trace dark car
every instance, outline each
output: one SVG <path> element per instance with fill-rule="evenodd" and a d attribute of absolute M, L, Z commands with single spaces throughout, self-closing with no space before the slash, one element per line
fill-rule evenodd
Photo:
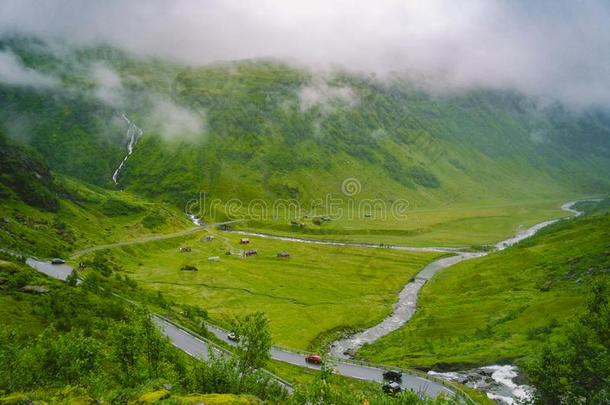
<path fill-rule="evenodd" d="M 55 265 L 65 264 L 65 261 L 63 259 L 57 258 L 53 258 L 51 261 L 52 264 Z"/>
<path fill-rule="evenodd" d="M 311 354 L 313 355 L 308 355 L 305 357 L 305 361 L 308 363 L 315 364 L 321 364 L 322 360 L 321 361 L 321 356 L 317 354 Z"/>
<path fill-rule="evenodd" d="M 400 383 L 402 380 L 402 373 L 397 371 L 390 370 L 383 372 L 383 379 L 392 382 L 396 382 Z"/>
<path fill-rule="evenodd" d="M 232 331 L 227 334 L 227 337 L 230 341 L 237 342 L 239 341 L 239 336 L 234 332 Z"/>
<path fill-rule="evenodd" d="M 382 387 L 383 392 L 390 395 L 395 395 L 401 392 L 403 390 L 402 389 L 399 383 L 395 382 L 389 382 Z"/>

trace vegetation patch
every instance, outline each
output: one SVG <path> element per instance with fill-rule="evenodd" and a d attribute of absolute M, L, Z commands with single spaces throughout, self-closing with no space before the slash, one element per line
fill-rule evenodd
<path fill-rule="evenodd" d="M 239 243 L 240 235 L 214 231 L 215 240 L 201 243 L 201 233 L 196 233 L 178 238 L 119 247 L 112 250 L 113 260 L 142 285 L 154 291 L 159 291 L 173 300 L 206 308 L 211 318 L 227 326 L 227 319 L 254 311 L 264 311 L 269 318 L 272 335 L 277 344 L 306 350 L 318 336 L 338 327 L 365 328 L 379 322 L 390 313 L 399 291 L 425 264 L 438 257 L 438 253 L 326 246 L 287 242 L 251 237 L 248 249 L 257 249 L 257 256 L 243 257 L 239 252 L 246 249 Z M 290 260 L 277 259 L 277 253 L 290 250 Z M 192 247 L 185 264 L 185 253 L 178 251 L 182 245 Z M 196 267 L 198 271 L 180 271 L 184 264 Z M 222 258 L 217 263 L 207 259 L 216 256 Z M 232 251 L 233 255 L 225 255 L 225 251 Z"/>
<path fill-rule="evenodd" d="M 537 235 L 509 249 L 455 265 L 439 273 L 423 287 L 415 316 L 402 328 L 361 349 L 359 356 L 379 363 L 449 369 L 462 368 L 466 365 L 490 364 L 507 360 L 523 363 L 535 353 L 541 345 L 561 332 L 560 326 L 571 322 L 575 314 L 584 307 L 587 292 L 596 281 L 610 279 L 610 214 L 606 211 L 577 219 L 562 221 L 543 230 Z"/>

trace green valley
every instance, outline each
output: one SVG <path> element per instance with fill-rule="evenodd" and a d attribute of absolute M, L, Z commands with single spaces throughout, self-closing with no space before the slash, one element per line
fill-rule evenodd
<path fill-rule="evenodd" d="M 405 327 L 364 348 L 359 355 L 377 362 L 423 367 L 438 367 L 444 369 L 462 368 L 478 364 L 488 364 L 505 361 L 523 363 L 528 361 L 542 343 L 561 331 L 561 327 L 573 321 L 575 315 L 582 311 L 591 285 L 598 281 L 608 280 L 610 261 L 610 215 L 607 206 L 582 218 L 563 221 L 548 227 L 532 238 L 506 250 L 452 266 L 435 277 L 423 289 L 417 314 Z"/>
<path fill-rule="evenodd" d="M 543 5 L 474 2 L 457 7 L 448 0 L 420 4 L 316 2 L 154 2 L 102 2 L 85 6 L 72 0 L 48 4 L 27 0 L 0 3 L 0 404 L 273 404 L 298 405 L 605 404 L 610 400 L 610 102 L 607 76 L 610 10 L 599 0 L 587 0 L 577 8 L 563 1 Z"/>
<path fill-rule="evenodd" d="M 187 236 L 163 241 L 132 245 L 104 251 L 77 258 L 85 261 L 97 254 L 116 264 L 141 285 L 155 291 L 159 291 L 172 300 L 205 308 L 215 322 L 226 325 L 234 316 L 262 310 L 269 318 L 272 335 L 275 343 L 289 348 L 319 350 L 343 332 L 352 331 L 375 324 L 388 315 L 399 291 L 426 264 L 441 254 L 429 252 L 401 252 L 383 249 L 362 249 L 289 243 L 253 237 L 245 248 L 239 244 L 240 236 L 216 232 L 200 232 Z M 256 249 L 257 255 L 250 257 L 241 257 L 240 249 Z M 276 257 L 283 250 L 291 255 L 286 258 Z M 216 236 L 214 240 L 205 243 L 205 237 Z M 180 252 L 183 247 L 191 248 L 189 252 Z"/>

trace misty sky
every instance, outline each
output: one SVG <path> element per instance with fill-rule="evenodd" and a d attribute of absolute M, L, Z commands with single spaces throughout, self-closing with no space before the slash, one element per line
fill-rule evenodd
<path fill-rule="evenodd" d="M 335 66 L 357 71 L 382 74 L 392 71 L 406 72 L 415 79 L 450 87 L 475 87 L 514 88 L 532 95 L 558 100 L 577 106 L 596 104 L 610 105 L 610 0 L 505 0 L 411 0 L 339 1 L 307 0 L 301 1 L 279 0 L 57 0 L 53 1 L 3 0 L 0 4 L 0 34 L 18 33 L 39 36 L 52 43 L 65 43 L 78 46 L 107 43 L 138 54 L 160 56 L 191 64 L 262 57 L 280 58 L 319 69 Z"/>

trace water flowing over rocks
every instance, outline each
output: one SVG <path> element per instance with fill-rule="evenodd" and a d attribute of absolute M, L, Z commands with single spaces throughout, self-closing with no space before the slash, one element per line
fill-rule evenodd
<path fill-rule="evenodd" d="M 526 400 L 531 398 L 532 390 L 530 386 L 520 383 L 522 379 L 518 367 L 511 365 L 491 365 L 465 371 L 451 372 L 441 372 L 429 371 L 428 374 L 432 376 L 459 383 L 478 390 L 484 391 L 489 398 L 501 404 L 513 404 L 520 400 Z"/>
<path fill-rule="evenodd" d="M 123 119 L 128 123 L 128 127 L 126 135 L 128 140 L 127 147 L 128 152 L 115 171 L 112 176 L 112 179 L 115 184 L 118 184 L 118 176 L 121 170 L 129 157 L 133 152 L 133 150 L 139 138 L 144 132 L 134 123 L 128 119 L 126 115 L 123 112 L 122 115 Z"/>
<path fill-rule="evenodd" d="M 329 353 L 333 356 L 340 358 L 352 358 L 364 344 L 371 343 L 397 329 L 410 320 L 416 311 L 417 299 L 420 290 L 426 282 L 439 271 L 462 261 L 484 256 L 488 254 L 487 252 L 456 252 L 455 256 L 441 258 L 429 264 L 410 282 L 400 292 L 398 301 L 393 307 L 393 312 L 379 324 L 346 338 L 335 341 L 329 346 Z M 531 396 L 532 388 L 514 381 L 520 379 L 519 371 L 517 367 L 510 365 L 490 365 L 462 372 L 441 372 L 429 371 L 430 375 L 444 379 L 458 382 L 470 387 L 484 391 L 490 399 L 502 404 L 512 404 L 520 400 L 526 400 Z M 515 236 L 497 243 L 494 247 L 496 251 L 503 250 L 535 234 L 540 230 L 562 219 L 554 219 L 539 223 L 525 230 L 518 232 Z M 571 213 L 573 217 L 579 217 L 583 213 L 573 208 L 577 201 L 573 201 L 561 205 L 562 210 Z"/>

